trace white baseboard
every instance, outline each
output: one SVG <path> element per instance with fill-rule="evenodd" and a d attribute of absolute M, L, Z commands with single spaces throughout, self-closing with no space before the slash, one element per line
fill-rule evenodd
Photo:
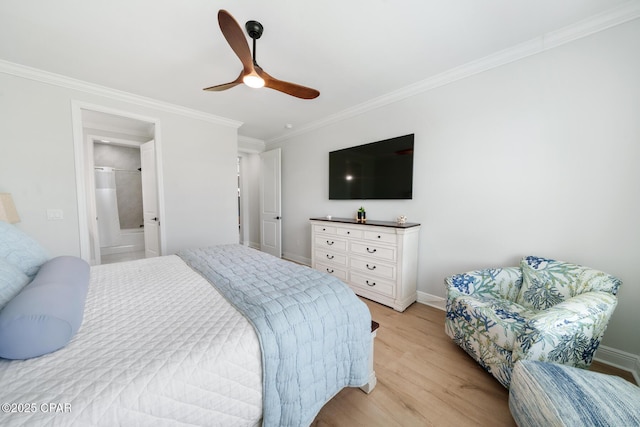
<path fill-rule="evenodd" d="M 633 376 L 637 384 L 640 384 L 640 357 L 636 355 L 609 347 L 600 345 L 593 360 L 630 372 Z M 445 311 L 446 301 L 447 299 L 419 291 L 417 291 L 417 302 Z"/>
<path fill-rule="evenodd" d="M 126 253 L 133 252 L 144 251 L 145 249 L 144 245 L 132 244 L 128 245 L 124 245 L 105 247 L 101 247 L 100 250 L 101 255 L 110 255 Z"/>
<path fill-rule="evenodd" d="M 302 264 L 310 267 L 311 265 L 311 260 L 305 257 L 304 257 L 291 253 L 284 252 L 282 256 L 285 259 L 295 262 L 299 264 Z"/>
<path fill-rule="evenodd" d="M 247 246 L 254 249 L 259 250 L 260 250 L 260 243 L 252 242 L 243 242 L 242 245 Z"/>
<path fill-rule="evenodd" d="M 445 311 L 446 299 L 444 298 L 429 294 L 425 292 L 419 291 L 417 293 L 417 302 Z"/>
<path fill-rule="evenodd" d="M 595 355 L 594 360 L 623 370 L 631 372 L 637 384 L 640 384 L 640 357 L 636 355 L 606 346 L 600 345 Z"/>

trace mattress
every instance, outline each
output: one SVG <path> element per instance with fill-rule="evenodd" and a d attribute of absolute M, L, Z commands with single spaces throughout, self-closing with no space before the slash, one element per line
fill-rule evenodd
<path fill-rule="evenodd" d="M 0 360 L 0 426 L 48 425 L 99 426 L 132 425 L 174 426 L 187 425 L 251 426 L 261 424 L 262 409 L 262 367 L 259 341 L 251 324 L 216 291 L 209 282 L 186 265 L 179 257 L 175 255 L 93 267 L 82 328 L 66 347 L 54 353 L 24 361 Z"/>

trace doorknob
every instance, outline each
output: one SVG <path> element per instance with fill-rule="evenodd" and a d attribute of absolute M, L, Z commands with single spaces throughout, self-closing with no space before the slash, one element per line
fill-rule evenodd
<path fill-rule="evenodd" d="M 283 217 L 280 216 L 277 216 L 273 219 L 279 220 Z"/>
<path fill-rule="evenodd" d="M 152 221 L 158 221 L 158 219 L 159 218 L 156 217 L 152 218 Z"/>

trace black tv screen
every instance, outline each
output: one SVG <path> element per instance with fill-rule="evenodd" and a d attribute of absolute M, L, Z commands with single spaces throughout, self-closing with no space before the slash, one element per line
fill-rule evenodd
<path fill-rule="evenodd" d="M 330 152 L 329 157 L 329 199 L 335 200 L 358 199 L 412 199 L 414 134 L 407 135 Z"/>

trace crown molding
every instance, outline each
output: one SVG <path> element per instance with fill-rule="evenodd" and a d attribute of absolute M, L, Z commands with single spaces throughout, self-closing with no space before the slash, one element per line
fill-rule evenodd
<path fill-rule="evenodd" d="M 265 149 L 265 141 L 258 139 L 241 135 L 238 135 L 238 152 L 250 153 L 255 154 L 263 152 Z"/>
<path fill-rule="evenodd" d="M 266 141 L 267 146 L 290 139 L 297 136 L 399 101 L 471 76 L 545 51 L 630 21 L 640 18 L 640 0 L 631 0 L 618 6 L 558 30 L 544 34 L 531 40 L 524 42 L 477 60 L 462 65 L 395 91 L 370 100 L 308 124 L 301 126 L 294 131 L 290 131 L 285 135 L 279 136 Z"/>
<path fill-rule="evenodd" d="M 196 110 L 138 95 L 87 82 L 58 74 L 53 73 L 0 59 L 0 73 L 3 73 L 40 82 L 96 95 L 149 108 L 200 120 L 237 129 L 243 124 L 242 122 L 222 117 Z"/>

